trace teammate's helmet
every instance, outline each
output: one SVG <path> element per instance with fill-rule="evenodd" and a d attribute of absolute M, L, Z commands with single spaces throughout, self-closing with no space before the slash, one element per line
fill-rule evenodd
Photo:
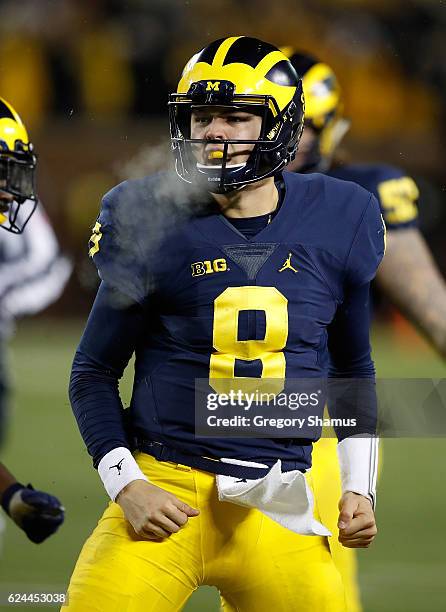
<path fill-rule="evenodd" d="M 177 173 L 185 181 L 191 183 L 199 182 L 212 192 L 225 193 L 270 176 L 282 168 L 294 158 L 303 127 L 304 102 L 301 83 L 287 57 L 274 46 L 254 38 L 235 36 L 214 41 L 192 57 L 185 67 L 176 92 L 168 97 L 172 148 L 175 156 Z M 210 166 L 198 163 L 192 152 L 192 145 L 205 141 L 190 138 L 191 112 L 194 107 L 204 105 L 236 108 L 262 116 L 262 126 L 258 140 L 230 140 L 206 141 L 223 144 L 223 154 L 221 166 Z M 254 146 L 246 163 L 235 165 L 227 164 L 228 148 L 232 144 L 245 144 Z"/>
<path fill-rule="evenodd" d="M 19 116 L 12 106 L 4 99 L 0 97 L 0 191 L 6 192 L 12 195 L 15 200 L 9 203 L 2 199 L 0 205 L 0 227 L 14 233 L 21 233 L 35 209 L 37 202 L 35 191 L 35 176 L 36 158 L 25 127 Z M 28 200 L 26 207 L 21 206 Z"/>
<path fill-rule="evenodd" d="M 323 171 L 327 169 L 336 148 L 349 128 L 350 122 L 343 117 L 343 105 L 341 89 L 335 74 L 329 66 L 310 55 L 299 53 L 288 53 L 284 50 L 297 73 L 302 80 L 305 99 L 305 124 L 310 126 L 314 129 L 318 136 L 315 146 L 308 157 L 308 162 L 305 169 L 315 169 Z"/>

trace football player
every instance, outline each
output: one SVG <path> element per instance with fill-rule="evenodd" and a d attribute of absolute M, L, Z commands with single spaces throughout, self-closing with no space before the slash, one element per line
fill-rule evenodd
<path fill-rule="evenodd" d="M 0 335 L 3 345 L 10 331 L 12 318 L 20 314 L 36 312 L 58 297 L 71 271 L 71 265 L 65 258 L 60 257 L 55 236 L 44 213 L 36 208 L 37 202 L 34 185 L 36 158 L 25 127 L 16 111 L 8 102 L 0 98 L 0 227 L 7 231 L 0 234 L 0 296 L 2 311 L 0 319 Z M 30 540 L 38 544 L 55 532 L 64 520 L 64 509 L 57 498 L 41 491 L 34 490 L 32 486 L 20 484 L 4 465 L 0 463 L 0 502 L 5 511 L 19 527 L 23 529 Z M 6 426 L 6 397 L 7 385 L 3 354 L 6 348 L 1 345 L 0 408 L 0 443 L 4 438 Z M 29 223 L 26 234 L 21 233 Z"/>
<path fill-rule="evenodd" d="M 37 205 L 38 200 L 35 189 L 35 171 L 37 159 L 25 126 L 15 109 L 5 100 L 0 97 L 0 228 L 4 230 L 0 232 L 0 303 L 1 307 L 0 324 L 0 446 L 4 441 L 7 429 L 8 383 L 6 360 L 6 343 L 13 329 L 14 318 L 37 313 L 59 298 L 71 273 L 72 266 L 69 260 L 61 254 L 57 239 L 41 204 Z"/>
<path fill-rule="evenodd" d="M 423 334 L 430 343 L 442 356 L 446 358 L 446 284 L 417 225 L 419 190 L 414 180 L 402 169 L 384 164 L 355 164 L 337 162 L 336 150 L 351 123 L 343 116 L 342 94 L 338 80 L 332 69 L 327 64 L 307 54 L 295 53 L 289 59 L 302 79 L 306 104 L 305 113 L 305 127 L 297 156 L 287 169 L 300 172 L 324 172 L 329 176 L 355 182 L 374 194 L 378 200 L 387 230 L 386 255 L 376 277 L 377 284 L 384 293 L 398 308 Z"/>
<path fill-rule="evenodd" d="M 186 65 L 176 92 L 169 97 L 171 136 L 178 177 L 163 174 L 122 183 L 105 195 L 89 246 L 102 282 L 74 360 L 70 383 L 70 398 L 80 431 L 112 501 L 82 550 L 70 581 L 68 610 L 117 610 L 178 611 L 201 583 L 218 586 L 224 610 L 344 611 L 344 591 L 309 491 L 312 444 L 320 432 L 315 430 L 305 439 L 294 429 L 289 438 L 233 436 L 195 436 L 195 382 L 203 378 L 219 394 L 229 381 L 274 380 L 277 392 L 288 379 L 326 377 L 330 355 L 332 377 L 360 378 L 366 383 L 354 401 L 341 397 L 332 408 L 335 414 L 364 415 L 354 432 L 337 427 L 339 456 L 343 466 L 343 485 L 336 535 L 348 547 L 368 547 L 377 534 L 373 509 L 376 462 L 374 367 L 369 352 L 368 288 L 384 252 L 384 228 L 376 198 L 359 186 L 319 175 L 301 175 L 280 171 L 296 154 L 304 117 L 301 83 L 287 58 L 275 46 L 240 35 L 215 41 L 196 54 Z M 117 384 L 134 351 L 136 356 L 131 410 L 123 410 Z M 252 493 L 272 488 L 277 492 L 270 498 Z"/>
<path fill-rule="evenodd" d="M 355 182 L 374 194 L 378 201 L 387 227 L 386 255 L 377 273 L 376 282 L 387 296 L 420 330 L 441 355 L 446 356 L 446 285 L 417 226 L 417 201 L 419 193 L 416 183 L 403 170 L 383 164 L 361 164 L 339 163 L 336 159 L 336 150 L 349 127 L 349 122 L 343 115 L 343 105 L 340 85 L 333 71 L 327 64 L 307 54 L 290 52 L 288 57 L 302 80 L 305 98 L 305 126 L 296 158 L 289 165 L 287 169 L 298 172 L 322 172 L 329 176 Z M 333 529 L 337 519 L 336 504 L 340 489 L 340 476 L 337 467 L 335 441 L 325 437 L 315 446 L 313 454 L 313 483 L 320 512 L 324 523 Z M 349 612 L 358 612 L 361 608 L 357 581 L 354 551 L 340 546 L 336 539 L 330 538 L 330 544 L 334 560 L 343 577 Z"/>

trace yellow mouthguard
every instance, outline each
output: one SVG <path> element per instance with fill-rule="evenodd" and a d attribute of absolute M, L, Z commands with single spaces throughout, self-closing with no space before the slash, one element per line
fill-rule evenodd
<path fill-rule="evenodd" d="M 222 159 L 223 157 L 223 151 L 218 151 L 218 150 L 216 151 L 211 151 L 209 154 L 209 158 L 212 159 Z"/>

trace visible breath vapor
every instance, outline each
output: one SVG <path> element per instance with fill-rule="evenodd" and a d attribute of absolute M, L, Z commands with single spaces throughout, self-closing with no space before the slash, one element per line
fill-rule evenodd
<path fill-rule="evenodd" d="M 140 148 L 138 152 L 129 160 L 123 164 L 121 162 L 115 165 L 115 174 L 123 181 L 129 179 L 136 179 L 153 174 L 157 172 L 168 171 L 174 171 L 174 165 L 169 143 L 167 139 L 157 143 L 146 145 Z"/>
<path fill-rule="evenodd" d="M 181 180 L 174 171 L 158 173 L 158 170 L 174 166 L 168 155 L 168 148 L 165 143 L 145 147 L 121 169 L 120 174 L 126 180 L 116 187 L 105 199 L 105 206 L 110 210 L 113 229 L 113 252 L 109 253 L 110 263 L 106 262 L 100 271 L 102 278 L 133 300 L 140 301 L 157 289 L 159 282 L 172 268 L 173 261 L 182 256 L 184 246 L 180 231 L 183 224 L 193 217 L 202 215 L 216 206 L 209 194 L 198 188 L 190 185 Z M 168 239 L 170 244 L 164 249 L 163 245 Z M 127 305 L 120 303 L 120 307 Z"/>

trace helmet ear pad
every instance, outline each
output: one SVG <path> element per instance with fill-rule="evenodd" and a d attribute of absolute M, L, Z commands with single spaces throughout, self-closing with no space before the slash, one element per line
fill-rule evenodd
<path fill-rule="evenodd" d="M 178 105 L 178 107 L 176 110 L 176 119 L 179 131 L 185 139 L 189 139 L 191 136 L 191 108 L 186 105 Z"/>
<path fill-rule="evenodd" d="M 270 148 L 261 153 L 260 158 L 260 169 L 270 167 L 281 166 L 276 168 L 275 172 L 280 170 L 294 159 L 303 130 L 304 108 L 304 100 L 301 81 L 299 81 L 298 86 L 292 100 L 285 109 L 281 116 L 280 124 L 275 137 L 276 145 L 272 140 Z M 278 123 L 278 118 L 273 116 L 272 112 L 269 110 L 267 122 L 267 137 Z"/>

